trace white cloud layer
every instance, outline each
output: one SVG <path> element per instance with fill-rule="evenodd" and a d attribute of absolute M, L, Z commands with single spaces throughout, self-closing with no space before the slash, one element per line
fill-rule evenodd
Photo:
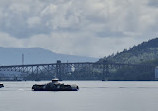
<path fill-rule="evenodd" d="M 158 9 L 158 4 L 157 0 L 97 0 L 45 0 L 47 1 L 39 0 L 0 0 L 0 46 L 5 47 L 37 47 L 46 48 L 51 50 L 55 52 L 69 54 L 87 56 L 98 57 L 102 57 L 124 49 L 124 48 L 128 48 L 141 42 L 152 38 L 157 37 Z"/>

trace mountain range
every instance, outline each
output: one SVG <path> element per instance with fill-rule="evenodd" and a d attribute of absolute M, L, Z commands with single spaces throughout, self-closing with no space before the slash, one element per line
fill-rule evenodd
<path fill-rule="evenodd" d="M 40 48 L 6 48 L 0 47 L 0 66 L 5 65 L 21 65 L 22 63 L 22 55 L 24 55 L 24 64 L 39 64 L 52 63 L 56 63 L 57 60 L 61 60 L 61 62 L 94 62 L 98 60 L 97 58 L 87 57 L 71 55 L 62 54 L 56 53 L 46 49 Z"/>

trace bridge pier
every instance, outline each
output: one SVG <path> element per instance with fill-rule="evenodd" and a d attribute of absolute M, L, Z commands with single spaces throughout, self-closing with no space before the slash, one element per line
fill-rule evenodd
<path fill-rule="evenodd" d="M 56 67 L 56 78 L 57 76 L 59 80 L 62 81 L 61 68 L 61 61 L 59 60 L 57 60 Z"/>

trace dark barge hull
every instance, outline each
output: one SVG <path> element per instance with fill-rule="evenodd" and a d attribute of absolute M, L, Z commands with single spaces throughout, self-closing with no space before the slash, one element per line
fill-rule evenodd
<path fill-rule="evenodd" d="M 4 85 L 2 84 L 0 84 L 0 88 L 4 87 Z"/>
<path fill-rule="evenodd" d="M 67 85 L 63 85 L 59 87 L 52 87 L 45 85 L 36 85 L 36 84 L 32 86 L 32 90 L 35 91 L 78 91 L 79 89 L 79 87 L 77 86 L 73 87 L 75 86 Z"/>

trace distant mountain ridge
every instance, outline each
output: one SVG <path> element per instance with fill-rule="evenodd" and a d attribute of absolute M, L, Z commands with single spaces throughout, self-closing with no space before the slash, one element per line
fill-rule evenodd
<path fill-rule="evenodd" d="M 41 48 L 4 48 L 0 47 L 0 65 L 17 65 L 22 64 L 22 54 L 24 54 L 24 64 L 34 64 L 51 63 L 56 63 L 57 60 L 61 60 L 61 62 L 94 62 L 98 60 L 97 58 L 88 57 L 84 57 L 80 56 L 70 55 L 55 53 L 49 50 Z"/>
<path fill-rule="evenodd" d="M 107 57 L 105 57 L 99 60 L 99 61 L 106 60 L 114 62 L 122 63 L 126 63 L 137 64 L 149 61 L 157 60 L 158 58 L 158 38 L 157 38 L 150 40 L 146 42 L 144 42 L 140 44 L 137 46 L 135 46 L 129 49 L 130 50 L 124 49 L 125 50 L 121 52 L 116 54 L 111 55 Z"/>

